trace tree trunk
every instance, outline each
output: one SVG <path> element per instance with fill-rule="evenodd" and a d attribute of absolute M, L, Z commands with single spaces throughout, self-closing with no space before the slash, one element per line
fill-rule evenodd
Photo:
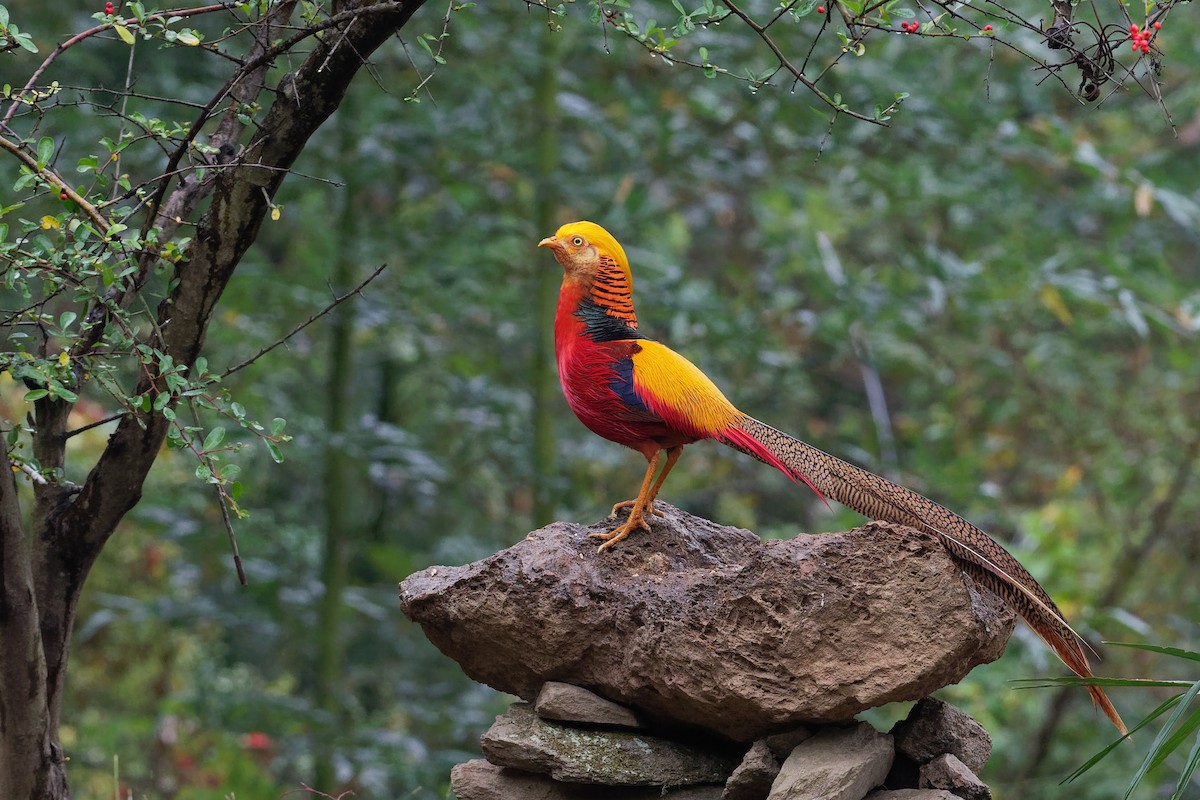
<path fill-rule="evenodd" d="M 534 350 L 530 366 L 530 378 L 532 395 L 533 527 L 540 527 L 553 521 L 555 513 L 554 484 L 558 477 L 553 409 L 561 402 L 555 373 L 552 326 L 561 274 L 554 264 L 541 263 L 536 273 Z M 556 180 L 559 168 L 558 140 L 559 132 L 558 80 L 564 34 L 547 26 L 543 31 L 540 46 L 540 70 L 534 98 L 537 126 L 535 208 L 536 238 L 547 236 L 553 232 L 559 199 Z"/>
<path fill-rule="evenodd" d="M 62 697 L 78 599 L 91 568 L 124 515 L 140 500 L 143 483 L 165 440 L 169 422 L 161 413 L 141 411 L 124 416 L 82 486 L 77 489 L 52 481 L 35 482 L 31 527 L 23 526 L 12 470 L 6 452 L 0 460 L 0 735 L 0 797 L 4 800 L 58 800 L 69 795 L 58 732 Z M 272 104 L 239 157 L 211 172 L 217 177 L 197 190 L 195 182 L 181 185 L 159 209 L 191 209 L 198 204 L 201 194 L 212 194 L 209 209 L 197 224 L 188 259 L 177 269 L 171 293 L 158 309 L 157 332 L 148 343 L 176 363 L 191 367 L 198 356 L 219 297 L 256 236 L 278 188 L 312 135 L 336 109 L 365 60 L 407 22 L 424 0 L 405 2 L 365 2 L 339 14 L 337 23 L 317 37 L 296 38 L 294 44 L 312 49 L 302 65 L 279 81 Z M 34 452 L 44 471 L 64 463 L 68 404 L 47 397 L 35 404 Z M 239 70 L 241 86 L 262 75 L 276 53 L 266 50 L 297 29 L 272 27 L 287 22 L 295 2 L 280 3 L 257 33 L 257 44 Z M 143 379 L 137 390 L 154 398 L 165 382 L 154 372 Z M 107 315 L 102 309 L 96 318 L 101 329 Z"/>
<path fill-rule="evenodd" d="M 348 580 L 349 550 L 358 530 L 352 511 L 354 504 L 353 460 L 347 450 L 346 437 L 350 429 L 354 401 L 353 358 L 354 309 L 347 303 L 331 311 L 332 321 L 329 333 L 328 372 L 325 381 L 326 402 L 323 474 L 325 519 L 321 571 L 323 593 L 319 603 L 316 637 L 316 704 L 323 717 L 326 730 L 314 744 L 314 787 L 335 796 L 340 792 L 335 786 L 334 739 L 343 710 L 340 676 L 342 671 L 344 645 L 342 631 L 345 591 Z M 356 208 L 362 188 L 362 169 L 351 163 L 343 172 L 342 210 L 339 224 L 330 285 L 339 294 L 350 287 L 355 248 L 349 240 L 355 229 Z M 353 134 L 355 98 L 349 96 L 339 120 L 340 152 L 346 155 L 357 152 Z"/>

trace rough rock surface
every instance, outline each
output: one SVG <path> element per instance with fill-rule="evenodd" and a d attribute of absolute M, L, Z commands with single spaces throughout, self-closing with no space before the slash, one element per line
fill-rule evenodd
<path fill-rule="evenodd" d="M 941 754 L 952 753 L 973 772 L 977 772 L 984 767 L 990 755 L 992 744 L 990 736 L 982 725 L 955 707 L 930 696 L 921 700 L 913 708 L 906 719 L 896 724 L 891 731 L 896 743 L 896 750 L 920 764 L 927 763 Z"/>
<path fill-rule="evenodd" d="M 801 726 L 794 729 L 768 736 L 763 740 L 772 753 L 779 762 L 784 761 L 799 744 L 814 735 L 815 731 L 808 727 Z"/>
<path fill-rule="evenodd" d="M 935 789 L 902 789 L 898 790 L 879 790 L 868 794 L 865 800 L 963 800 L 957 796 L 945 790 Z"/>
<path fill-rule="evenodd" d="M 772 786 L 768 800 L 862 800 L 868 792 L 882 784 L 889 771 L 893 755 L 893 745 L 890 735 L 878 732 L 867 723 L 859 723 L 850 727 L 825 729 L 798 745 L 784 763 Z"/>
<path fill-rule="evenodd" d="M 495 766 L 481 758 L 455 766 L 451 772 L 451 787 L 458 800 L 720 800 L 721 786 L 695 786 L 672 788 L 648 787 L 643 788 L 625 787 L 615 791 L 612 787 L 560 783 L 542 775 L 537 775 Z"/>
<path fill-rule="evenodd" d="M 724 783 L 737 764 L 736 755 L 716 749 L 701 748 L 658 737 L 623 731 L 609 731 L 575 728 L 544 721 L 526 704 L 518 703 L 510 707 L 481 738 L 482 753 L 493 764 L 535 773 L 544 773 L 558 781 L 619 786 L 673 786 L 706 783 Z"/>
<path fill-rule="evenodd" d="M 945 789 L 965 800 L 991 800 L 991 790 L 962 761 L 952 754 L 945 754 L 934 759 L 920 769 L 920 788 Z"/>
<path fill-rule="evenodd" d="M 772 752 L 765 740 L 759 740 L 754 743 L 726 782 L 721 800 L 762 800 L 768 796 L 773 783 L 781 768 L 780 762 Z"/>
<path fill-rule="evenodd" d="M 543 685 L 537 696 L 534 710 L 543 719 L 586 724 L 637 729 L 644 727 L 630 709 L 605 699 L 585 689 L 560 682 L 551 681 Z"/>
<path fill-rule="evenodd" d="M 975 666 L 998 658 L 1011 632 L 1013 619 L 992 594 L 975 590 L 935 538 L 898 526 L 875 525 L 852 532 L 761 542 L 749 531 L 719 526 L 659 503 L 666 516 L 654 519 L 652 533 L 638 533 L 611 551 L 599 554 L 586 526 L 557 523 L 532 533 L 517 544 L 486 559 L 460 567 L 432 567 L 407 578 L 400 586 L 403 612 L 421 626 L 428 638 L 474 679 L 531 701 L 546 680 L 584 686 L 652 717 L 703 726 L 746 742 L 797 723 L 846 720 L 864 709 L 893 701 L 919 698 L 966 675 Z"/>

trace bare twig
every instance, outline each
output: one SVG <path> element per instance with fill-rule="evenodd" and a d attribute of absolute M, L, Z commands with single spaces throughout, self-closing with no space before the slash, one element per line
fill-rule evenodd
<path fill-rule="evenodd" d="M 248 583 L 243 564 L 238 547 L 236 536 L 230 517 L 227 504 L 232 500 L 228 497 L 223 485 L 214 483 L 214 488 L 217 494 L 222 520 L 228 536 L 236 570 L 240 584 L 244 587 Z"/>
<path fill-rule="evenodd" d="M 816 82 L 808 78 L 802 71 L 795 67 L 768 33 L 765 27 L 761 26 L 730 0 L 723 0 L 724 5 L 758 35 L 779 61 L 780 66 L 834 110 L 861 121 L 887 127 L 887 123 L 854 111 L 842 104 L 836 102 L 817 86 Z"/>
<path fill-rule="evenodd" d="M 33 73 L 23 88 L 12 95 L 13 99 L 6 113 L 0 121 L 0 126 L 8 126 L 20 105 L 20 98 L 30 91 L 44 72 L 69 48 L 91 37 L 110 29 L 116 24 L 127 25 L 142 25 L 146 22 L 159 21 L 176 17 L 187 17 L 210 13 L 228 9 L 223 3 L 195 8 L 176 9 L 149 15 L 140 23 L 135 17 L 95 26 L 71 37 L 56 47 Z"/>
<path fill-rule="evenodd" d="M 344 301 L 357 294 L 383 272 L 387 265 L 383 263 L 351 290 L 335 298 L 325 307 L 295 327 L 282 337 L 264 348 L 248 359 L 225 370 L 220 376 L 224 378 L 250 365 L 268 353 L 285 343 L 313 323 L 330 312 Z"/>

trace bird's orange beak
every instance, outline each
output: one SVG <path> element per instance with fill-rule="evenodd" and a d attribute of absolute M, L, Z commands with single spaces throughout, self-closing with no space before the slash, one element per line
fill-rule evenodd
<path fill-rule="evenodd" d="M 548 247 L 557 253 L 564 249 L 560 241 L 555 237 L 547 237 L 538 242 L 538 247 Z"/>

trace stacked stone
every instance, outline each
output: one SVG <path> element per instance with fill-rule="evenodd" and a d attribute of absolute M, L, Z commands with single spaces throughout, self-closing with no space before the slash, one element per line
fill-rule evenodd
<path fill-rule="evenodd" d="M 974 666 L 1000 657 L 1014 620 L 1000 599 L 967 580 L 938 537 L 901 527 L 876 523 L 853 532 L 763 542 L 748 531 L 720 526 L 659 503 L 652 534 L 635 536 L 614 551 L 598 554 L 587 527 L 556 522 L 489 558 L 459 567 L 431 566 L 401 583 L 401 608 L 469 677 L 527 701 L 503 714 L 483 738 L 484 759 L 457 766 L 451 782 L 460 800 L 797 800 L 985 800 L 991 793 L 974 775 L 986 760 L 991 742 L 976 722 L 926 696 L 963 678 Z M 908 719 L 886 734 L 853 719 L 866 709 L 906 700 L 920 701 Z"/>
<path fill-rule="evenodd" d="M 755 740 L 749 748 L 710 736 L 653 730 L 633 711 L 576 686 L 548 681 L 533 704 L 514 703 L 481 738 L 483 758 L 455 766 L 451 775 L 452 788 L 459 800 L 653 800 L 990 800 L 990 790 L 975 775 L 990 755 L 991 739 L 979 723 L 955 708 L 933 698 L 925 698 L 889 733 L 881 733 L 865 722 L 801 727 Z"/>

